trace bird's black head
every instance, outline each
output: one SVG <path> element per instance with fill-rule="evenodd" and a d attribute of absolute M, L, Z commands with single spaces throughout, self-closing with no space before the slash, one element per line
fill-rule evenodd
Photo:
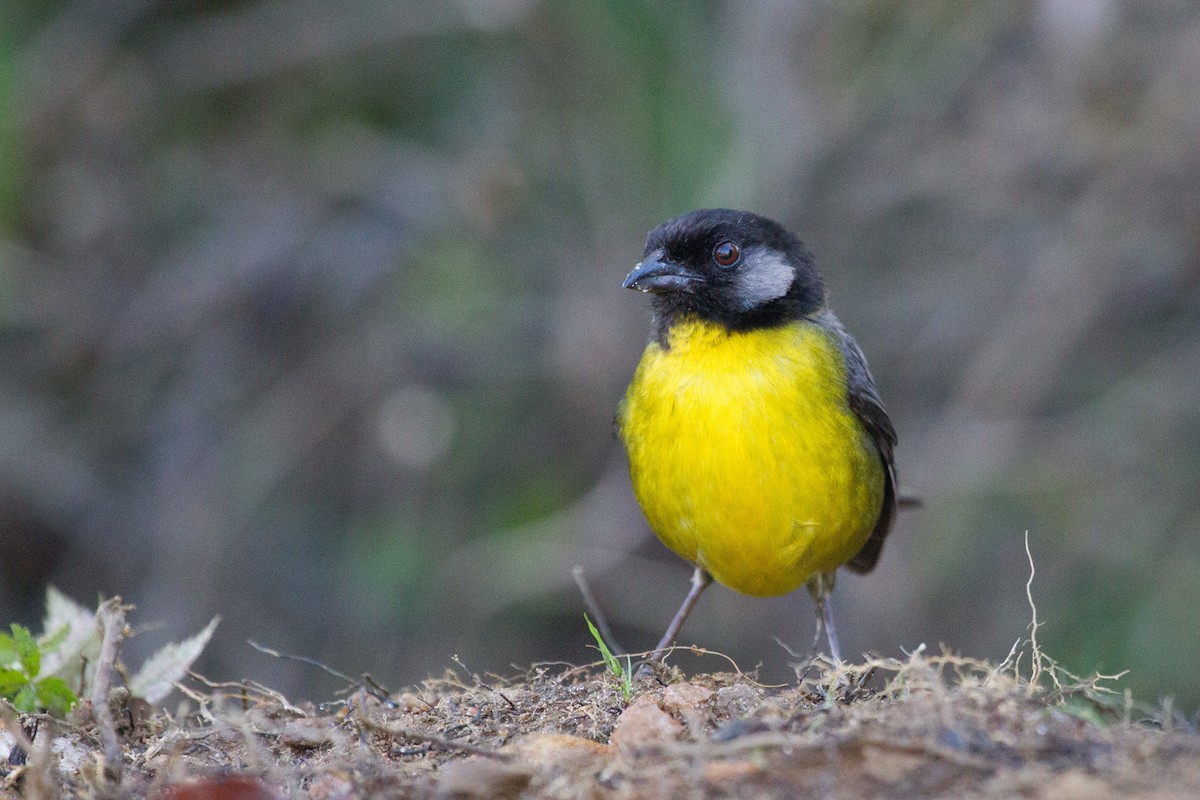
<path fill-rule="evenodd" d="M 731 330 L 745 330 L 782 324 L 817 312 L 825 305 L 824 289 L 812 257 L 799 239 L 779 224 L 751 213 L 724 209 L 696 210 L 665 222 L 649 233 L 642 262 L 625 278 L 624 287 L 653 293 L 653 305 L 661 339 L 674 321 L 689 315 L 720 324 Z"/>

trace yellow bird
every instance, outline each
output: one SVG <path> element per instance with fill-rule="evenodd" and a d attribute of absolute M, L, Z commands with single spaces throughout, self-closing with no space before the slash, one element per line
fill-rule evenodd
<path fill-rule="evenodd" d="M 873 570 L 896 513 L 897 495 L 893 451 L 897 438 L 859 347 L 826 306 L 824 286 L 802 241 L 775 222 L 747 212 L 713 209 L 694 211 L 663 223 L 649 234 L 643 259 L 625 279 L 624 287 L 652 293 L 654 332 L 618 411 L 617 426 L 628 455 L 634 492 L 653 531 L 666 546 L 696 566 L 691 589 L 653 654 L 657 660 L 670 645 L 705 587 L 713 580 L 751 596 L 778 596 L 808 584 L 834 661 L 841 659 L 829 601 L 836 570 L 843 565 L 859 573 Z"/>

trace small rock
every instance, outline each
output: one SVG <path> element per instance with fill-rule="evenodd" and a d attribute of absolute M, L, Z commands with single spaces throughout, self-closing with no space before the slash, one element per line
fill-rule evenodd
<path fill-rule="evenodd" d="M 317 776 L 310 782 L 307 788 L 308 796 L 313 800 L 348 800 L 355 795 L 355 784 L 346 774 L 326 773 Z"/>
<path fill-rule="evenodd" d="M 682 720 L 691 736 L 698 738 L 704 736 L 709 716 L 708 703 L 714 695 L 713 690 L 687 683 L 671 684 L 664 690 L 661 701 L 663 708 Z"/>
<path fill-rule="evenodd" d="M 688 683 L 671 684 L 664 690 L 661 703 L 664 708 L 673 711 L 680 711 L 686 709 L 695 709 L 708 702 L 714 695 L 714 690 Z"/>
<path fill-rule="evenodd" d="M 732 717 L 741 717 L 762 704 L 762 698 L 759 692 L 746 684 L 736 684 L 731 686 L 722 687 L 717 691 L 714 706 L 717 711 Z"/>
<path fill-rule="evenodd" d="M 493 758 L 473 756 L 463 760 L 450 762 L 442 769 L 437 782 L 438 796 L 447 800 L 505 800 L 518 797 L 531 780 L 532 772 L 522 767 Z"/>
<path fill-rule="evenodd" d="M 643 695 L 633 702 L 620 716 L 610 738 L 610 742 L 613 747 L 623 750 L 649 746 L 675 740 L 684 727 L 661 707 L 652 695 Z"/>
<path fill-rule="evenodd" d="M 519 759 L 539 768 L 553 764 L 570 764 L 586 761 L 595 757 L 607 755 L 610 751 L 609 746 L 584 738 L 565 734 L 549 733 L 532 733 L 521 737 L 502 748 L 502 752 L 511 754 Z"/>

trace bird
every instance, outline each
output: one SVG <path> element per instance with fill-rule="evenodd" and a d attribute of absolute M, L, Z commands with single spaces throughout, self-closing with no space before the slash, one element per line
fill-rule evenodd
<path fill-rule="evenodd" d="M 659 661 L 673 643 L 696 602 L 713 580 L 747 596 L 782 596 L 806 585 L 817 607 L 816 647 L 824 630 L 834 664 L 842 661 L 830 600 L 839 567 L 863 574 L 875 568 L 896 516 L 898 496 L 894 451 L 898 439 L 861 349 L 827 305 L 825 288 L 811 253 L 797 236 L 777 222 L 750 212 L 727 209 L 699 209 L 665 221 L 648 234 L 642 259 L 624 279 L 623 287 L 651 294 L 652 334 L 616 413 L 616 431 L 626 450 L 633 491 L 651 529 L 668 548 L 695 566 L 689 592 L 648 660 Z"/>

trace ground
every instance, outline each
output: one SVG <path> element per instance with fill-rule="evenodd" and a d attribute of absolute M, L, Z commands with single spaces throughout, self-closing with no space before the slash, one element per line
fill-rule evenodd
<path fill-rule="evenodd" d="M 1104 691 L 1102 681 L 1072 679 L 1039 658 L 993 665 L 944 654 L 917 653 L 905 660 L 878 660 L 836 669 L 821 660 L 807 665 L 789 686 L 765 686 L 738 672 L 686 676 L 673 667 L 627 682 L 601 667 L 539 666 L 514 679 L 453 674 L 395 694 L 365 682 L 341 700 L 322 705 L 295 704 L 261 686 L 193 681 L 186 688 L 195 713 L 173 717 L 117 693 L 111 695 L 121 759 L 105 758 L 104 737 L 85 702 L 66 723 L 26 716 L 18 720 L 35 741 L 13 749 L 17 717 L 6 714 L 10 758 L 0 798 L 124 797 L 231 800 L 246 798 L 695 798 L 718 797 L 917 798 L 1192 799 L 1200 797 L 1200 737 L 1187 721 L 1167 711 L 1148 711 L 1121 695 Z M 671 660 L 686 662 L 686 650 Z"/>

